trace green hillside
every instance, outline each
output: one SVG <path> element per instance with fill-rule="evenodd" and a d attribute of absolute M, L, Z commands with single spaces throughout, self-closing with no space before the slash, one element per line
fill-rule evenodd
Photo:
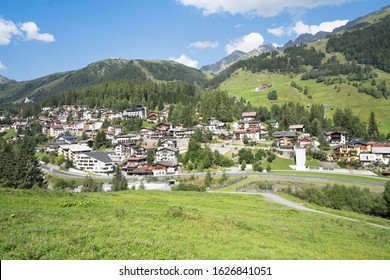
<path fill-rule="evenodd" d="M 1 259 L 121 259 L 137 260 L 142 259 L 282 259 L 390 259 L 390 230 L 334 217 L 296 210 L 277 204 L 255 195 L 211 193 L 137 191 L 131 191 L 103 193 L 83 193 L 75 194 L 49 191 L 0 189 L 0 255 Z"/>
<path fill-rule="evenodd" d="M 268 72 L 254 73 L 242 70 L 238 70 L 227 80 L 218 87 L 222 90 L 227 90 L 231 96 L 242 97 L 248 101 L 254 106 L 266 106 L 270 108 L 273 104 L 281 105 L 289 101 L 296 102 L 309 106 L 313 104 L 322 104 L 327 105 L 326 116 L 331 117 L 336 108 L 343 108 L 348 107 L 352 109 L 354 113 L 358 114 L 363 122 L 368 122 L 370 112 L 375 112 L 376 117 L 379 122 L 379 130 L 383 133 L 390 133 L 390 101 L 382 98 L 377 99 L 364 93 L 359 93 L 357 88 L 347 83 L 327 85 L 323 83 L 317 83 L 316 80 L 301 80 L 301 74 L 293 75 L 279 74 Z M 307 87 L 309 92 L 307 96 L 290 85 L 293 80 L 303 88 Z M 378 79 L 383 80 L 390 84 L 390 75 L 378 70 Z M 278 94 L 278 99 L 272 101 L 268 100 L 267 95 L 270 90 L 276 90 Z M 256 91 L 255 89 L 263 84 L 272 85 L 271 89 L 264 91 Z M 370 85 L 369 80 L 365 84 Z M 309 94 L 312 98 L 308 98 Z"/>
<path fill-rule="evenodd" d="M 200 71 L 172 61 L 151 61 L 135 60 L 113 59 L 108 59 L 93 63 L 84 68 L 78 70 L 54 74 L 33 80 L 15 83 L 11 83 L 0 86 L 0 105 L 5 104 L 21 102 L 27 97 L 36 101 L 40 100 L 47 96 L 58 93 L 74 90 L 88 86 L 115 81 L 129 80 L 152 81 L 181 81 L 192 84 L 196 83 L 201 84 L 206 80 L 206 76 Z"/>

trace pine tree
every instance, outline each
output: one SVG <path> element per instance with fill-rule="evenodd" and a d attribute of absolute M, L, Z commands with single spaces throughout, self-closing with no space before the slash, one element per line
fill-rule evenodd
<path fill-rule="evenodd" d="M 367 132 L 370 139 L 371 140 L 377 140 L 379 135 L 379 132 L 378 127 L 376 123 L 375 114 L 374 112 L 371 112 L 369 119 Z"/>
<path fill-rule="evenodd" d="M 210 188 L 212 180 L 213 180 L 211 176 L 210 170 L 208 170 L 206 174 L 205 180 L 204 181 L 204 185 L 205 189 L 206 189 Z"/>
<path fill-rule="evenodd" d="M 39 167 L 39 163 L 35 155 L 34 142 L 32 138 L 26 137 L 17 144 L 18 148 L 16 158 L 16 164 L 15 166 L 17 174 L 17 188 L 25 188 L 30 189 L 34 187 L 45 188 L 46 184 L 42 171 Z"/>
<path fill-rule="evenodd" d="M 387 208 L 387 214 L 389 218 L 390 216 L 390 180 L 386 181 L 386 182 L 383 196 L 386 202 Z"/>
<path fill-rule="evenodd" d="M 117 191 L 126 190 L 128 186 L 128 183 L 126 179 L 123 175 L 121 169 L 119 165 L 117 165 L 115 171 L 115 173 L 113 177 L 111 189 L 113 191 Z"/>
<path fill-rule="evenodd" d="M 147 153 L 147 159 L 146 157 L 147 163 L 148 167 L 149 166 L 153 165 L 154 161 L 154 157 L 152 152 L 149 150 Z"/>
<path fill-rule="evenodd" d="M 80 190 L 83 192 L 98 192 L 102 191 L 102 185 L 97 183 L 93 180 L 91 176 L 87 175 L 84 180 L 82 189 Z"/>

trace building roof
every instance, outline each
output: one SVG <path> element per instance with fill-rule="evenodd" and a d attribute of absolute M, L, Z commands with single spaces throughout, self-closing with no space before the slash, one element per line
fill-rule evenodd
<path fill-rule="evenodd" d="M 82 154 L 84 154 L 99 161 L 106 163 L 111 163 L 112 161 L 112 160 L 108 155 L 107 153 L 101 152 L 86 152 Z"/>
<path fill-rule="evenodd" d="M 255 112 L 243 112 L 242 115 L 243 119 L 245 117 L 256 117 L 257 113 Z"/>
<path fill-rule="evenodd" d="M 296 125 L 291 125 L 290 124 L 289 129 L 303 129 L 304 127 L 304 125 L 300 124 Z"/>
<path fill-rule="evenodd" d="M 161 165 L 167 167 L 177 167 L 178 165 L 179 164 L 169 161 L 160 161 L 156 162 L 153 166 L 157 165 Z"/>
<path fill-rule="evenodd" d="M 272 136 L 278 138 L 286 137 L 291 138 L 296 137 L 296 133 L 292 131 L 277 131 L 273 133 Z"/>

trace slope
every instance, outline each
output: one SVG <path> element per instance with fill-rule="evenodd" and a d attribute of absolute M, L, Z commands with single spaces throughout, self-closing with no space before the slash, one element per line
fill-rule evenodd
<path fill-rule="evenodd" d="M 191 84 L 198 83 L 202 83 L 206 80 L 206 76 L 198 70 L 172 61 L 150 61 L 136 60 L 114 59 L 107 59 L 90 64 L 82 69 L 61 73 L 57 73 L 33 80 L 21 82 L 4 84 L 0 89 L 0 105 L 22 102 L 27 97 L 32 100 L 37 101 L 49 95 L 62 92 L 73 90 L 91 85 L 114 81 L 127 80 L 176 81 L 183 81 Z"/>

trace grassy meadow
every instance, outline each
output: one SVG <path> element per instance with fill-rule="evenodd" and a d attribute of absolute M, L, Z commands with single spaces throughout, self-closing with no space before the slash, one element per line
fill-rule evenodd
<path fill-rule="evenodd" d="M 101 193 L 74 193 L 33 190 L 0 189 L 0 259 L 127 259 L 131 260 L 152 259 L 198 259 L 202 260 L 217 259 L 390 259 L 390 230 L 333 217 L 295 210 L 269 201 L 260 196 L 236 194 L 180 192 L 132 191 Z"/>

